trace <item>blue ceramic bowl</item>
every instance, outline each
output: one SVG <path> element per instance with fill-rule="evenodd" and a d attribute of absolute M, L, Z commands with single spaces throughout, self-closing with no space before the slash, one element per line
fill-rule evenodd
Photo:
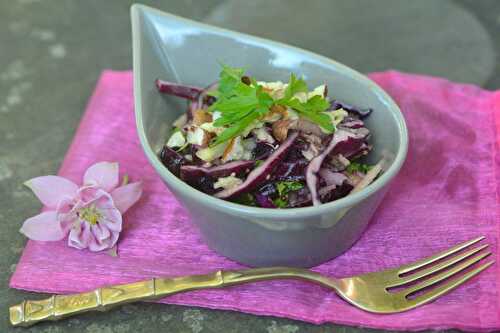
<path fill-rule="evenodd" d="M 194 223 L 198 226 L 208 245 L 216 251 L 241 263 L 253 266 L 279 265 L 309 267 L 325 262 L 339 255 L 351 247 L 360 237 L 385 194 L 389 184 L 399 171 L 406 157 L 408 141 L 406 125 L 398 106 L 380 87 L 363 75 L 341 64 L 310 52 L 276 42 L 218 28 L 185 19 L 141 5 L 135 5 L 131 8 L 133 39 L 135 109 L 138 133 L 146 156 L 171 191 L 188 210 Z M 373 134 L 373 152 L 369 155 L 368 162 L 377 162 L 383 153 L 392 156 L 387 169 L 376 181 L 360 192 L 321 206 L 279 210 L 251 207 L 228 202 L 205 194 L 191 187 L 172 174 L 159 160 L 158 153 L 170 133 L 171 124 L 185 109 L 185 102 L 175 97 L 161 95 L 155 90 L 154 79 L 159 78 L 191 85 L 205 86 L 217 79 L 220 68 L 217 60 L 233 66 L 245 67 L 252 76 L 265 81 L 287 80 L 291 72 L 304 76 L 310 86 L 326 83 L 330 89 L 330 96 L 361 107 L 371 107 L 375 110 L 366 122 Z"/>

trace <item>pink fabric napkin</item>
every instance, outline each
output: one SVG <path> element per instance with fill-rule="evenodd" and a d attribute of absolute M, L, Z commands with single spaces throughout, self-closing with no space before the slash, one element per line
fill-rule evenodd
<path fill-rule="evenodd" d="M 218 290 L 199 291 L 175 295 L 160 302 L 233 310 L 262 315 L 280 316 L 316 323 L 332 322 L 342 324 L 376 328 L 409 330 L 457 328 L 472 331 L 491 331 L 500 328 L 500 272 L 498 243 L 500 235 L 499 192 L 500 92 L 490 92 L 471 85 L 455 84 L 442 79 L 406 74 L 391 71 L 371 75 L 399 104 L 407 120 L 410 136 L 410 147 L 406 163 L 360 241 L 347 253 L 314 269 L 323 274 L 340 277 L 396 266 L 427 256 L 452 245 L 482 235 L 487 236 L 496 264 L 460 288 L 430 304 L 409 312 L 392 315 L 375 315 L 354 308 L 326 289 L 301 281 L 281 281 L 263 282 Z M 48 243 L 29 241 L 10 283 L 10 287 L 34 291 L 57 293 L 81 292 L 105 285 L 130 282 L 155 277 L 206 273 L 219 269 L 236 269 L 242 266 L 211 251 L 205 244 L 183 209 L 162 182 L 144 156 L 137 138 L 133 110 L 132 73 L 106 71 L 102 75 L 59 173 L 78 183 L 87 167 L 97 161 L 119 161 L 121 172 L 129 173 L 132 180 L 143 179 L 145 192 L 143 198 L 125 215 L 124 227 L 118 247 L 119 258 L 74 249 L 66 246 L 65 241 Z"/>

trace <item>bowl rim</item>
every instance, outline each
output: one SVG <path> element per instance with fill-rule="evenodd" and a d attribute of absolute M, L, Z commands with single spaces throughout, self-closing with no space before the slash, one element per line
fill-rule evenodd
<path fill-rule="evenodd" d="M 192 200 L 197 201 L 206 206 L 235 215 L 242 215 L 249 217 L 283 220 L 293 215 L 294 219 L 315 215 L 319 215 L 352 207 L 383 188 L 396 176 L 405 161 L 408 149 L 408 132 L 405 120 L 398 106 L 390 96 L 384 90 L 368 77 L 349 67 L 329 58 L 304 49 L 279 42 L 202 23 L 178 16 L 141 4 L 133 4 L 130 10 L 132 25 L 134 96 L 134 106 L 137 130 L 141 145 L 147 158 L 151 164 L 168 185 L 178 191 L 186 193 Z M 331 202 L 325 203 L 318 206 L 312 206 L 295 208 L 275 209 L 247 206 L 214 197 L 198 190 L 181 180 L 168 170 L 159 159 L 157 154 L 152 148 L 147 139 L 143 123 L 142 100 L 142 93 L 139 85 L 142 80 L 141 65 L 141 40 L 140 35 L 141 15 L 142 11 L 148 12 L 223 36 L 233 36 L 239 39 L 244 38 L 256 44 L 265 44 L 281 48 L 287 48 L 294 52 L 301 53 L 307 58 L 332 67 L 361 83 L 377 94 L 384 103 L 396 122 L 399 136 L 399 147 L 391 165 L 369 186 L 358 192 Z"/>

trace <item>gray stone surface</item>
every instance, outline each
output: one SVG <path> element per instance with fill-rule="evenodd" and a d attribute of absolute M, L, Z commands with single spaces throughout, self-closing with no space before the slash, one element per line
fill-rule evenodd
<path fill-rule="evenodd" d="M 22 186 L 22 182 L 34 176 L 56 173 L 101 70 L 107 68 L 122 70 L 131 68 L 129 8 L 131 1 L 3 0 L 0 5 L 0 250 L 0 332 L 21 332 L 8 326 L 7 307 L 26 298 L 38 298 L 42 296 L 9 289 L 8 282 L 26 242 L 17 230 L 24 219 L 37 213 L 40 207 L 36 199 Z M 279 1 L 190 0 L 172 1 L 145 1 L 145 3 L 176 14 L 274 38 L 319 52 L 366 72 L 391 68 L 443 76 L 454 80 L 475 83 L 492 90 L 500 87 L 499 47 L 500 0 L 423 1 L 317 1 L 305 7 L 302 1 Z M 153 304 L 138 304 L 125 306 L 107 313 L 88 314 L 58 323 L 44 323 L 25 331 L 38 333 L 81 332 L 270 332 L 369 332 L 373 330 L 327 325 L 317 326 L 285 319 L 253 316 L 239 313 Z"/>
<path fill-rule="evenodd" d="M 231 0 L 218 5 L 207 18 L 208 22 L 231 29 L 281 41 L 317 52 L 348 65 L 362 72 L 377 71 L 389 68 L 410 72 L 414 72 L 447 77 L 455 81 L 481 84 L 485 83 L 492 71 L 495 62 L 492 42 L 481 23 L 470 13 L 450 1 L 436 1 L 432 0 L 408 1 L 393 0 L 385 1 L 356 0 L 344 1 L 340 0 L 330 1 L 315 0 L 306 2 L 302 0 L 269 0 L 245 1 Z"/>

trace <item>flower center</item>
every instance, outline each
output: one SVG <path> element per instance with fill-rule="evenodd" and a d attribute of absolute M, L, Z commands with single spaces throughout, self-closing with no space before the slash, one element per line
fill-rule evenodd
<path fill-rule="evenodd" d="M 98 211 L 96 206 L 94 205 L 89 205 L 91 206 L 84 207 L 80 209 L 78 213 L 79 213 L 78 216 L 82 219 L 93 225 L 97 224 L 102 217 L 101 213 Z"/>

